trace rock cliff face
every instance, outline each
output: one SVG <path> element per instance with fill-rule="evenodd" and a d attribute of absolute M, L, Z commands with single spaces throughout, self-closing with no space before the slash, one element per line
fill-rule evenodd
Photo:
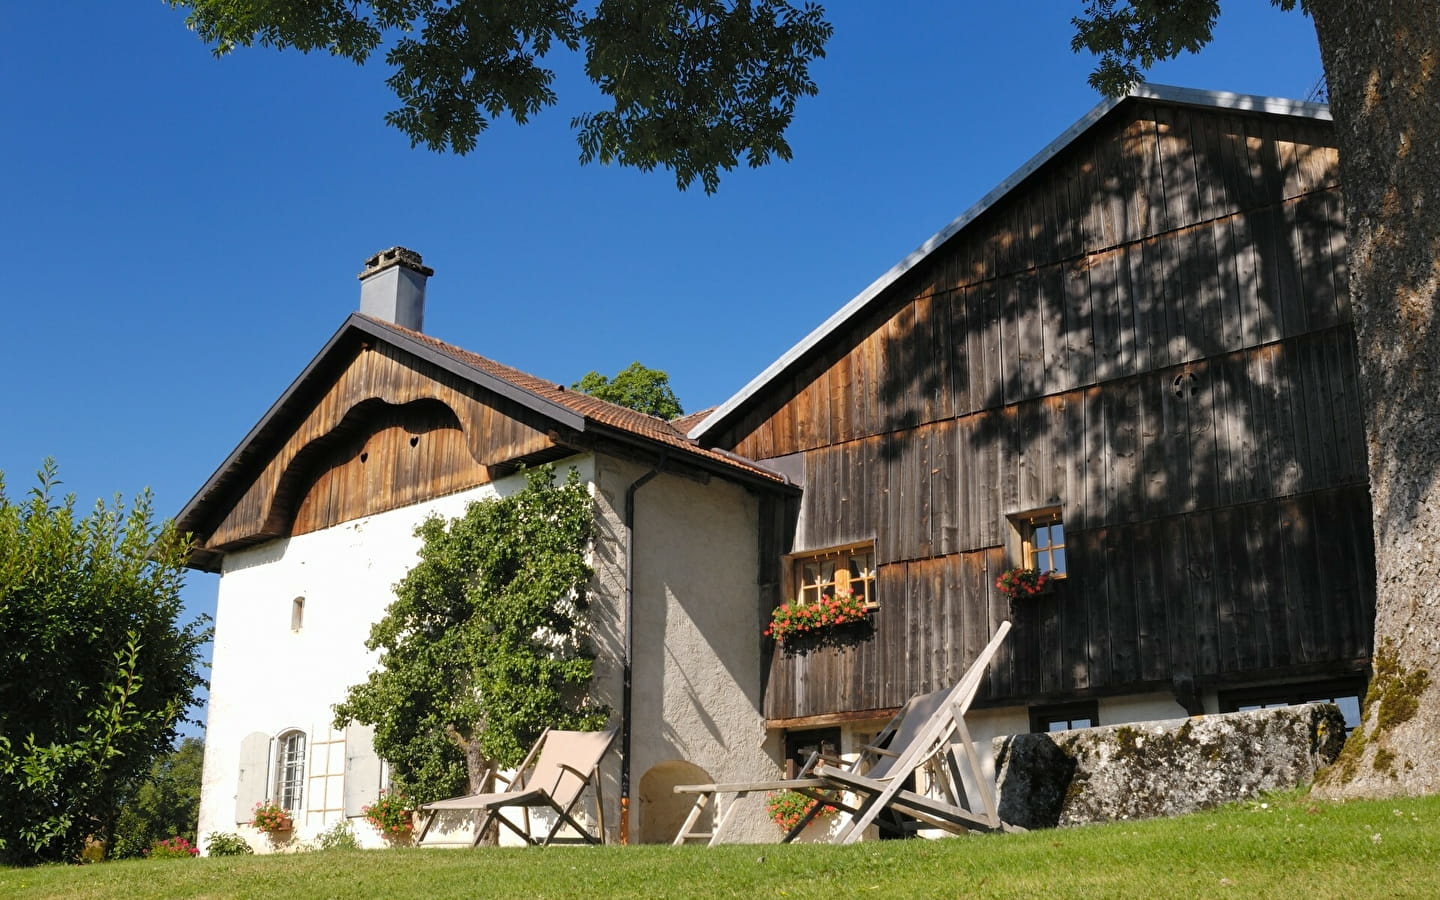
<path fill-rule="evenodd" d="M 1250 797 L 1261 791 L 1290 788 L 1312 780 L 1319 769 L 1336 759 L 1344 740 L 1344 720 L 1333 704 L 1316 703 L 1300 706 L 1085 729 L 1047 734 L 1022 734 L 995 739 L 1000 815 L 1006 823 L 1031 828 L 1049 827 L 1182 814 Z"/>

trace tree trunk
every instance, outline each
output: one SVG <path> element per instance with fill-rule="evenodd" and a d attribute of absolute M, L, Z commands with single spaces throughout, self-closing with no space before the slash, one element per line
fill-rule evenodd
<path fill-rule="evenodd" d="M 461 750 L 465 760 L 468 788 L 471 795 L 495 792 L 497 766 L 483 754 L 479 741 L 465 737 L 452 725 L 447 725 L 446 732 L 451 741 Z M 492 824 L 486 831 L 479 843 L 484 846 L 498 846 L 498 826 Z M 478 813 L 472 818 L 477 828 L 482 817 Z"/>
<path fill-rule="evenodd" d="M 1377 569 L 1375 673 L 1366 701 L 1363 724 L 1320 789 L 1332 796 L 1375 796 L 1440 792 L 1440 541 L 1440 234 L 1440 11 L 1433 0 L 1310 0 L 1336 123 L 1346 215 L 1350 291 L 1358 339 L 1361 386 L 1365 396 L 1367 444 Z"/>

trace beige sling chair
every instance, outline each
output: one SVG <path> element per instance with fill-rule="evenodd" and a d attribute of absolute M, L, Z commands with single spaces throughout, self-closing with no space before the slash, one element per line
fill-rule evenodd
<path fill-rule="evenodd" d="M 872 823 L 887 831 L 913 831 L 915 821 L 955 833 L 976 830 L 992 831 L 1002 829 L 992 785 L 981 770 L 979 758 L 964 721 L 989 664 L 1012 626 L 1006 620 L 954 687 L 912 697 L 869 746 L 849 765 L 813 753 L 796 778 L 760 782 L 677 786 L 676 793 L 697 793 L 697 799 L 674 841 L 676 845 L 707 837 L 710 846 L 720 844 L 741 800 L 753 791 L 791 790 L 818 801 L 782 839 L 790 842 L 828 806 L 851 814 L 834 839 L 837 843 L 854 843 Z M 705 809 L 724 794 L 735 794 L 711 834 L 694 830 Z M 943 797 L 930 797 L 905 787 L 922 769 Z M 968 770 L 983 808 L 972 812 L 963 783 L 962 768 Z M 859 799 L 850 803 L 849 794 Z"/>
<path fill-rule="evenodd" d="M 473 845 L 477 845 L 493 821 L 509 828 L 531 845 L 546 846 L 552 843 L 603 843 L 605 830 L 599 764 L 615 738 L 615 729 L 599 732 L 552 731 L 547 728 L 522 762 L 509 789 L 503 792 L 476 794 L 423 804 L 420 808 L 428 814 L 417 840 L 417 846 L 423 844 L 439 812 L 452 810 L 484 812 L 483 820 L 476 822 Z M 571 815 L 587 787 L 593 787 L 597 812 L 597 826 L 593 834 Z M 555 821 L 543 838 L 531 834 L 529 809 L 547 809 L 555 815 Z M 504 809 L 522 807 L 521 826 L 501 813 Z M 574 836 L 558 834 L 567 825 L 575 832 Z"/>

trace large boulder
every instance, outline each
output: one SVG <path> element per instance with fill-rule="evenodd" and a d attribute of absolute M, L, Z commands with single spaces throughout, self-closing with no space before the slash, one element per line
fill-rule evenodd
<path fill-rule="evenodd" d="M 1335 760 L 1345 737 L 1344 718 L 1332 703 L 1311 703 L 1306 705 L 1092 728 L 1046 734 L 1021 734 L 994 739 L 1000 814 L 1004 822 L 1029 829 L 1182 814 L 1250 797 L 1259 792 L 1291 788 L 1312 780 L 1317 770 Z"/>

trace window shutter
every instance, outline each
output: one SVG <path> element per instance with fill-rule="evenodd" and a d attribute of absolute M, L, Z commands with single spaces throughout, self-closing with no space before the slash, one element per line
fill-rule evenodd
<path fill-rule="evenodd" d="M 353 722 L 346 730 L 346 757 L 344 787 L 344 812 L 347 817 L 357 817 L 362 815 L 362 808 L 377 801 L 382 782 L 382 763 L 373 747 L 374 727 Z"/>
<path fill-rule="evenodd" d="M 255 732 L 243 739 L 240 746 L 240 761 L 236 797 L 236 823 L 244 823 L 252 821 L 255 804 L 266 799 L 269 770 L 271 738 L 267 733 Z"/>

